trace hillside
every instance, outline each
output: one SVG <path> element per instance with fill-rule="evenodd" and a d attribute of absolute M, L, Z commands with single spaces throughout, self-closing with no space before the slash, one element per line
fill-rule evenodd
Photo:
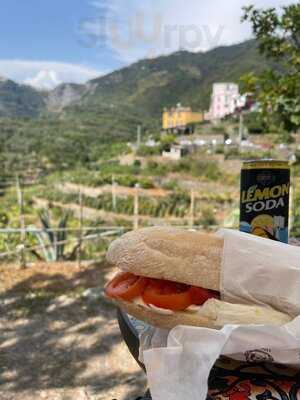
<path fill-rule="evenodd" d="M 37 117 L 45 108 L 45 94 L 36 90 L 33 88 L 27 85 L 18 84 L 11 80 L 1 79 L 0 82 L 0 117 L 6 116 L 11 117 Z"/>
<path fill-rule="evenodd" d="M 88 90 L 88 85 L 79 84 L 71 83 L 64 83 L 59 85 L 54 89 L 47 94 L 46 99 L 46 109 L 50 112 L 60 112 L 66 107 L 75 102 L 79 102 L 84 92 Z"/>
<path fill-rule="evenodd" d="M 78 164 L 83 165 L 96 162 L 101 159 L 113 157 L 126 149 L 126 142 L 131 141 L 136 137 L 137 125 L 142 124 L 143 133 L 158 133 L 160 129 L 162 108 L 174 105 L 179 102 L 194 109 L 208 109 L 212 84 L 217 81 L 238 81 L 241 75 L 250 71 L 260 71 L 268 65 L 259 54 L 254 40 L 237 45 L 217 48 L 205 53 L 192 53 L 183 51 L 149 60 L 144 60 L 100 78 L 89 81 L 86 85 L 63 84 L 50 92 L 40 92 L 28 86 L 17 84 L 8 80 L 0 80 L 0 138 L 2 145 L 0 152 L 0 162 L 4 162 L 6 171 L 26 170 L 28 166 L 52 169 L 71 168 Z"/>
<path fill-rule="evenodd" d="M 88 117 L 94 119 L 99 111 L 115 121 L 116 117 L 122 126 L 123 115 L 130 115 L 139 118 L 142 124 L 152 124 L 160 116 L 162 108 L 172 106 L 179 102 L 185 105 L 189 105 L 196 109 L 208 109 L 212 84 L 217 81 L 238 81 L 242 74 L 252 71 L 259 72 L 269 65 L 258 52 L 255 41 L 251 40 L 240 44 L 220 47 L 204 53 L 194 53 L 183 51 L 152 59 L 143 60 L 104 76 L 90 81 L 85 86 L 71 83 L 60 85 L 51 92 L 40 92 L 26 85 L 18 84 L 10 80 L 0 80 L 0 116 L 15 117 L 35 117 L 47 113 L 61 113 L 65 111 L 72 117 L 84 118 Z"/>
<path fill-rule="evenodd" d="M 255 41 L 248 41 L 237 45 L 220 47 L 205 53 L 193 53 L 182 51 L 166 56 L 140 61 L 128 67 L 99 78 L 93 80 L 88 83 L 89 89 L 85 91 L 76 109 L 86 110 L 94 106 L 100 107 L 109 106 L 113 108 L 126 106 L 133 109 L 139 114 L 151 118 L 156 118 L 160 116 L 162 108 L 172 106 L 179 102 L 185 105 L 189 105 L 196 109 L 208 110 L 212 83 L 219 81 L 238 81 L 241 75 L 251 71 L 260 72 L 268 66 L 267 62 L 258 52 Z"/>

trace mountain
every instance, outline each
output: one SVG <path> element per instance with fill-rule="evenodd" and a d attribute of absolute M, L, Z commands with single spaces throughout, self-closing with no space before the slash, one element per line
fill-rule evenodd
<path fill-rule="evenodd" d="M 88 90 L 88 85 L 83 85 L 71 83 L 64 83 L 57 86 L 56 88 L 49 92 L 46 98 L 46 107 L 48 111 L 53 112 L 57 112 L 62 111 L 66 107 L 70 105 L 79 101 L 84 93 Z"/>
<path fill-rule="evenodd" d="M 18 84 L 11 80 L 2 78 L 0 81 L 0 117 L 35 117 L 39 116 L 41 112 L 45 110 L 46 103 L 45 102 L 45 94 L 36 90 L 30 86 L 26 85 Z"/>
<path fill-rule="evenodd" d="M 98 109 L 104 107 L 116 108 L 121 110 L 125 107 L 144 117 L 151 118 L 158 118 L 163 108 L 173 106 L 179 102 L 196 110 L 206 110 L 209 106 L 212 83 L 220 81 L 232 81 L 237 82 L 242 75 L 249 72 L 260 72 L 270 65 L 259 53 L 255 41 L 251 40 L 240 44 L 220 47 L 207 52 L 194 53 L 182 51 L 152 59 L 142 60 L 128 67 L 88 82 L 88 88 L 83 94 L 76 107 L 77 111 L 82 110 Z"/>
<path fill-rule="evenodd" d="M 9 80 L 0 80 L 0 116 L 21 117 L 35 117 L 48 113 L 58 113 L 66 117 L 85 119 L 105 119 L 112 131 L 115 126 L 113 122 L 118 121 L 118 130 L 124 120 L 132 119 L 142 124 L 159 123 L 159 118 L 164 107 L 170 107 L 179 103 L 197 110 L 206 110 L 209 106 L 212 83 L 220 81 L 232 81 L 237 82 L 242 75 L 248 72 L 260 72 L 270 65 L 259 53 L 255 41 L 251 40 L 240 44 L 220 47 L 206 52 L 193 53 L 186 51 L 182 51 L 152 59 L 142 60 L 127 67 L 90 81 L 84 85 L 70 83 L 58 85 L 53 91 L 39 91 L 27 85 L 21 85 Z"/>

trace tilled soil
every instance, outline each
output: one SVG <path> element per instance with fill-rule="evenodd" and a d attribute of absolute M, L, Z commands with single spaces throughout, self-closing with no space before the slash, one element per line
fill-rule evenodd
<path fill-rule="evenodd" d="M 0 293 L 0 400 L 30 400 L 35 399 L 64 400 L 92 400 L 105 399 L 132 400 L 144 393 L 146 385 L 145 376 L 129 353 L 121 337 L 115 315 L 115 309 L 102 297 L 101 288 L 112 271 L 105 265 L 92 265 L 78 270 L 74 264 L 40 264 L 23 271 L 11 266 L 1 267 L 0 269 L 2 287 Z M 85 288 L 100 286 L 91 292 Z"/>

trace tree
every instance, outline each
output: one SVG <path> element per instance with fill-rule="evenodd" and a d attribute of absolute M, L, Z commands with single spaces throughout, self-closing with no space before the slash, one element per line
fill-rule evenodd
<path fill-rule="evenodd" d="M 161 144 L 160 146 L 161 150 L 168 151 L 172 145 L 176 142 L 176 136 L 175 136 L 172 134 L 165 134 L 167 135 L 163 135 L 160 140 Z"/>
<path fill-rule="evenodd" d="M 254 93 L 261 106 L 261 110 L 264 116 L 268 126 L 276 126 L 283 130 L 290 131 L 294 131 L 300 127 L 300 4 L 293 4 L 281 8 L 282 12 L 278 12 L 276 8 L 258 9 L 253 6 L 243 7 L 244 13 L 242 20 L 251 22 L 253 33 L 258 43 L 260 52 L 268 58 L 276 62 L 276 68 L 267 70 L 259 76 L 250 73 L 242 78 L 245 90 Z"/>

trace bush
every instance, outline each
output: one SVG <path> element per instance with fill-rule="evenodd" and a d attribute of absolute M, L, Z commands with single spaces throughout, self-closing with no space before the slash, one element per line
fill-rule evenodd
<path fill-rule="evenodd" d="M 139 180 L 139 184 L 141 188 L 145 189 L 149 189 L 154 188 L 154 185 L 152 181 L 146 178 L 140 178 Z"/>
<path fill-rule="evenodd" d="M 202 209 L 202 213 L 201 217 L 198 222 L 202 226 L 207 228 L 218 224 L 215 217 L 213 208 L 209 206 Z"/>
<path fill-rule="evenodd" d="M 171 180 L 167 182 L 162 185 L 162 188 L 166 190 L 175 191 L 179 189 L 179 185 L 177 181 L 175 180 Z"/>
<path fill-rule="evenodd" d="M 207 179 L 215 181 L 219 179 L 222 174 L 221 173 L 217 164 L 212 162 L 209 162 L 205 167 L 205 176 Z"/>
<path fill-rule="evenodd" d="M 175 172 L 186 172 L 196 177 L 201 177 L 206 178 L 214 181 L 219 179 L 222 175 L 218 165 L 216 162 L 197 159 L 190 159 L 186 158 L 186 159 L 180 161 L 174 168 Z"/>
<path fill-rule="evenodd" d="M 229 146 L 224 149 L 225 160 L 230 159 L 236 159 L 240 158 L 240 152 L 238 147 L 236 146 Z"/>
<path fill-rule="evenodd" d="M 176 136 L 169 134 L 167 134 L 161 137 L 161 141 L 160 150 L 163 151 L 168 151 L 170 149 L 171 145 L 175 143 L 176 141 Z"/>
<path fill-rule="evenodd" d="M 136 167 L 140 168 L 141 166 L 141 161 L 139 160 L 134 160 L 133 165 L 135 167 Z"/>
<path fill-rule="evenodd" d="M 146 174 L 158 176 L 164 176 L 168 172 L 168 168 L 167 165 L 153 161 L 149 161 L 147 164 L 147 165 L 143 172 Z"/>
<path fill-rule="evenodd" d="M 0 227 L 2 228 L 6 228 L 9 223 L 9 217 L 7 213 L 5 212 L 0 212 Z"/>
<path fill-rule="evenodd" d="M 223 144 L 221 145 L 217 145 L 215 151 L 216 154 L 224 154 L 224 146 Z"/>
<path fill-rule="evenodd" d="M 225 133 L 225 129 L 224 125 L 220 124 L 212 126 L 211 130 L 213 134 L 214 133 L 218 134 L 221 133 Z"/>
<path fill-rule="evenodd" d="M 250 133 L 255 134 L 261 134 L 265 132 L 266 132 L 267 128 L 262 116 L 262 114 L 258 112 L 253 112 L 249 113 L 244 116 L 244 121 L 245 125 Z"/>
<path fill-rule="evenodd" d="M 286 131 L 280 131 L 277 136 L 274 141 L 276 142 L 274 143 L 281 143 L 290 144 L 295 142 L 295 139 L 292 134 Z"/>
<path fill-rule="evenodd" d="M 150 147 L 143 145 L 142 145 L 138 148 L 137 153 L 138 156 L 147 157 L 145 156 L 159 155 L 161 154 L 161 150 L 159 146 L 155 147 Z"/>

